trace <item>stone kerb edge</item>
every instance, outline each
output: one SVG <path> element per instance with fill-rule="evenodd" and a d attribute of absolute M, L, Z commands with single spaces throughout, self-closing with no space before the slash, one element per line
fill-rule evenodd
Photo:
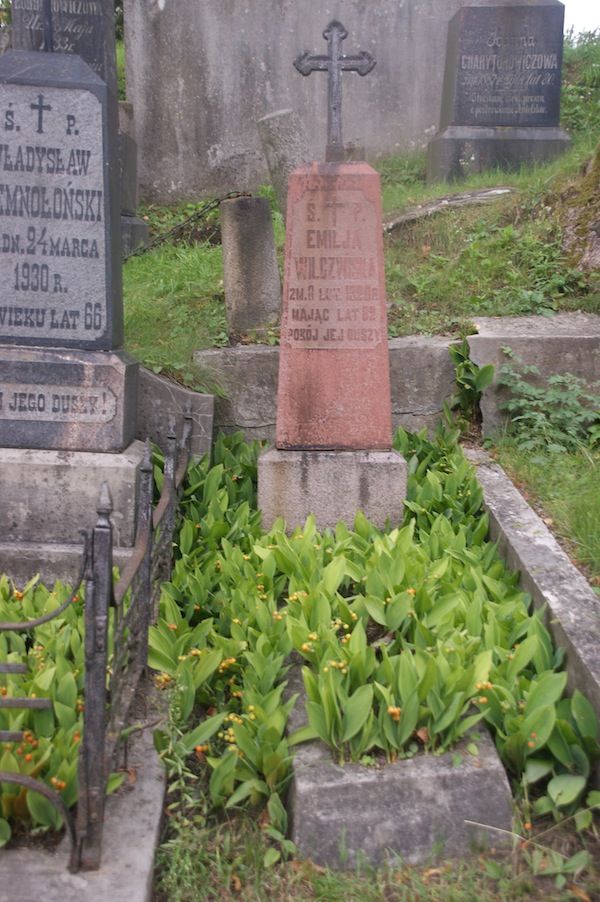
<path fill-rule="evenodd" d="M 584 577 L 571 562 L 554 537 L 537 514 L 530 507 L 499 465 L 495 464 L 486 454 L 465 449 L 466 456 L 476 467 L 478 479 L 484 491 L 484 505 L 489 514 L 491 537 L 498 542 L 500 551 L 511 568 L 521 572 L 521 588 L 530 593 L 536 606 L 548 605 L 546 621 L 556 643 L 565 649 L 569 692 L 577 688 L 589 697 L 596 711 L 600 716 L 600 601 Z"/>

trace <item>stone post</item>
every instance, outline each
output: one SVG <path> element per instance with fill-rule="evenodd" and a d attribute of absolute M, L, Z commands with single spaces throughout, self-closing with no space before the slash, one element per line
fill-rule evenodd
<path fill-rule="evenodd" d="M 225 300 L 230 334 L 238 336 L 248 333 L 263 333 L 277 321 L 280 312 L 281 290 L 270 207 L 268 199 L 260 197 L 239 197 L 226 200 L 221 203 L 221 230 L 223 254 Z"/>

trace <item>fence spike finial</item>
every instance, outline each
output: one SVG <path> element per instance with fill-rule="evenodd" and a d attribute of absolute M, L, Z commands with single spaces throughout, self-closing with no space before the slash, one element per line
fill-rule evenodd
<path fill-rule="evenodd" d="M 100 519 L 109 517 L 113 509 L 112 499 L 108 483 L 104 481 L 101 486 L 97 504 L 96 511 Z"/>

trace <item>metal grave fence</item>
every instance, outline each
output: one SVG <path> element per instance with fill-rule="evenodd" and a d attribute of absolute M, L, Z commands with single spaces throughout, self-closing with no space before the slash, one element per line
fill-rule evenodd
<path fill-rule="evenodd" d="M 132 554 L 115 585 L 113 578 L 112 502 L 108 485 L 104 482 L 98 500 L 96 526 L 84 534 L 84 551 L 81 572 L 73 593 L 59 608 L 35 620 L 20 622 L 0 622 L 0 631 L 29 631 L 61 615 L 77 596 L 82 582 L 85 589 L 85 673 L 83 733 L 78 761 L 78 801 L 75 815 L 67 809 L 60 795 L 40 780 L 21 774 L 0 772 L 0 782 L 18 785 L 41 794 L 52 803 L 63 818 L 71 841 L 70 871 L 100 868 L 107 783 L 147 659 L 149 627 L 156 617 L 160 582 L 170 579 L 172 564 L 172 544 L 180 492 L 190 458 L 192 415 L 189 405 L 184 414 L 179 443 L 172 423 L 167 436 L 162 489 L 157 504 L 153 507 L 154 483 L 151 451 L 148 442 L 140 469 L 136 513 L 136 539 Z M 0 708 L 52 708 L 52 699 L 0 696 Z M 27 673 L 27 664 L 0 663 L 0 674 Z M 21 742 L 23 731 L 0 731 L 0 742 Z"/>

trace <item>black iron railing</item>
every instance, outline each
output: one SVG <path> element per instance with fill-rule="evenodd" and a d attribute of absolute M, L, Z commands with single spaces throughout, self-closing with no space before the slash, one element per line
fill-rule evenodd
<path fill-rule="evenodd" d="M 64 819 L 72 844 L 69 867 L 73 871 L 100 867 L 107 781 L 114 764 L 120 739 L 127 726 L 133 700 L 147 661 L 149 627 L 155 618 L 161 582 L 170 579 L 172 564 L 172 545 L 180 491 L 189 462 L 192 425 L 191 407 L 185 411 L 179 443 L 172 423 L 168 433 L 162 490 L 157 505 L 153 508 L 154 481 L 150 447 L 148 443 L 140 469 L 136 513 L 136 539 L 132 555 L 115 586 L 113 578 L 112 502 L 108 485 L 103 483 L 98 502 L 96 526 L 85 535 L 82 573 L 70 598 L 56 610 L 35 620 L 18 623 L 0 623 L 0 631 L 30 630 L 60 615 L 76 597 L 81 583 L 85 585 L 85 702 L 83 735 L 79 754 L 77 811 L 75 818 L 67 809 L 60 795 L 38 780 L 17 774 L 0 772 L 0 781 L 16 784 L 44 795 L 56 808 Z M 50 699 L 0 697 L 0 708 L 51 708 Z M 0 673 L 26 673 L 26 664 L 0 663 Z M 20 742 L 24 736 L 21 732 L 0 731 L 0 742 Z M 109 650 L 109 620 L 112 624 L 112 642 Z"/>

